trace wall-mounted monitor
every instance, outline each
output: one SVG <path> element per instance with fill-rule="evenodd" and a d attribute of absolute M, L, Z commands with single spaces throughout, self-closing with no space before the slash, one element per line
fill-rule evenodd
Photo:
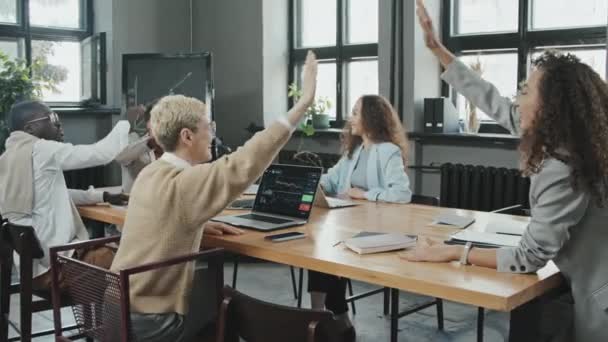
<path fill-rule="evenodd" d="M 202 53 L 168 54 L 124 54 L 122 66 L 122 86 L 123 106 L 127 108 L 137 105 L 145 105 L 154 100 L 170 94 L 179 94 L 199 99 L 205 103 L 212 119 L 214 118 L 214 91 L 212 57 L 211 53 L 204 52 Z"/>

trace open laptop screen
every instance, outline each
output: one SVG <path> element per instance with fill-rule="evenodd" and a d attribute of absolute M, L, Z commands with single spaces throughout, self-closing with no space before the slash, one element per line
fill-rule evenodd
<path fill-rule="evenodd" d="M 264 173 L 258 190 L 253 209 L 254 212 L 262 212 L 271 214 L 287 216 L 304 219 L 308 219 L 312 208 L 315 195 L 322 172 L 322 168 L 275 164 L 270 166 Z"/>

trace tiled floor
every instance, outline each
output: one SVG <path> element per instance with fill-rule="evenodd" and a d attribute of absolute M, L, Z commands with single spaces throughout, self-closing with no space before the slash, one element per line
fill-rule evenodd
<path fill-rule="evenodd" d="M 441 332 L 437 330 L 437 323 L 435 315 L 435 307 L 428 308 L 418 313 L 399 319 L 399 341 L 413 341 L 417 342 L 434 341 L 475 341 L 477 309 L 476 308 L 449 302 L 444 302 L 445 331 Z M 296 302 L 293 295 L 288 266 L 266 263 L 240 263 L 237 288 L 243 292 L 266 301 L 295 306 Z M 358 334 L 358 341 L 389 341 L 390 320 L 382 314 L 382 294 L 357 301 L 357 314 L 352 317 Z M 506 341 L 508 326 L 508 318 L 507 314 L 489 311 L 486 316 L 485 325 L 485 341 L 489 342 Z M 48 312 L 36 314 L 33 319 L 34 330 L 48 329 L 52 328 L 52 313 Z M 401 309 L 426 300 L 424 297 L 402 293 L 400 294 Z M 13 296 L 11 303 L 11 320 L 18 323 L 19 302 L 17 296 Z M 354 282 L 354 291 L 359 292 L 374 288 L 374 286 Z M 74 324 L 70 309 L 64 309 L 62 314 L 63 320 L 69 320 L 67 324 Z M 231 263 L 227 263 L 225 270 L 226 283 L 231 283 L 232 271 Z M 307 294 L 303 298 L 303 307 L 309 307 L 309 298 Z M 54 341 L 51 336 L 35 339 L 35 341 Z M 15 335 L 15 331 L 11 331 L 11 336 Z"/>

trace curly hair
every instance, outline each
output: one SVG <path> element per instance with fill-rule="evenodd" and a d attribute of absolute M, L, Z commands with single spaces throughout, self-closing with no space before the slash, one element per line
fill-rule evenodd
<path fill-rule="evenodd" d="M 607 200 L 608 188 L 608 87 L 598 74 L 572 54 L 561 54 L 554 51 L 548 51 L 533 61 L 533 65 L 541 72 L 538 89 L 540 101 L 539 109 L 531 127 L 523 132 L 519 149 L 522 154 L 521 165 L 525 174 L 538 173 L 545 158 L 552 157 L 565 163 L 571 168 L 570 181 L 574 189 L 581 190 L 589 193 L 599 206 L 604 206 Z"/>
<path fill-rule="evenodd" d="M 172 152 L 177 148 L 181 130 L 186 127 L 196 133 L 197 126 L 207 114 L 205 104 L 198 99 L 181 95 L 171 95 L 164 97 L 154 105 L 151 111 L 151 123 L 153 136 L 165 151 Z"/>
<path fill-rule="evenodd" d="M 406 133 L 396 112 L 388 100 L 382 96 L 376 95 L 364 95 L 359 99 L 361 102 L 361 122 L 363 130 L 370 140 L 376 143 L 385 142 L 391 142 L 398 146 L 401 150 L 404 166 L 407 167 L 408 145 Z M 341 135 L 342 146 L 343 154 L 350 158 L 352 158 L 354 152 L 357 147 L 362 144 L 362 137 L 353 135 L 351 131 L 351 123 L 347 122 Z"/>

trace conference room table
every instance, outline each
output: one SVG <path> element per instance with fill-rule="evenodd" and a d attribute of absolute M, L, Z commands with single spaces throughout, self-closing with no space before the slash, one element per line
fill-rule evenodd
<path fill-rule="evenodd" d="M 204 247 L 220 247 L 232 252 L 269 261 L 330 274 L 381 286 L 391 289 L 391 341 L 397 341 L 398 310 L 393 310 L 397 307 L 399 290 L 498 311 L 509 312 L 560 286 L 562 279 L 557 268 L 552 262 L 534 274 L 520 274 L 500 273 L 492 269 L 469 265 L 461 265 L 457 262 L 439 263 L 409 262 L 400 258 L 397 252 L 360 255 L 349 250 L 341 242 L 362 231 L 412 234 L 422 238 L 443 241 L 460 229 L 434 224 L 434 219 L 441 213 L 473 217 L 476 221 L 466 229 L 481 231 L 492 225 L 525 224 L 530 218 L 508 215 L 410 204 L 404 205 L 361 201 L 358 206 L 336 209 L 313 208 L 308 224 L 283 230 L 304 232 L 307 238 L 277 243 L 266 241 L 264 236 L 278 232 L 267 233 L 250 230 L 239 236 L 220 236 L 204 235 L 203 242 Z M 124 224 L 126 209 L 103 206 L 81 206 L 79 211 L 83 218 L 113 224 Z M 478 326 L 478 340 L 483 340 L 482 326 Z M 235 214 L 243 211 L 226 210 L 221 214 Z"/>

